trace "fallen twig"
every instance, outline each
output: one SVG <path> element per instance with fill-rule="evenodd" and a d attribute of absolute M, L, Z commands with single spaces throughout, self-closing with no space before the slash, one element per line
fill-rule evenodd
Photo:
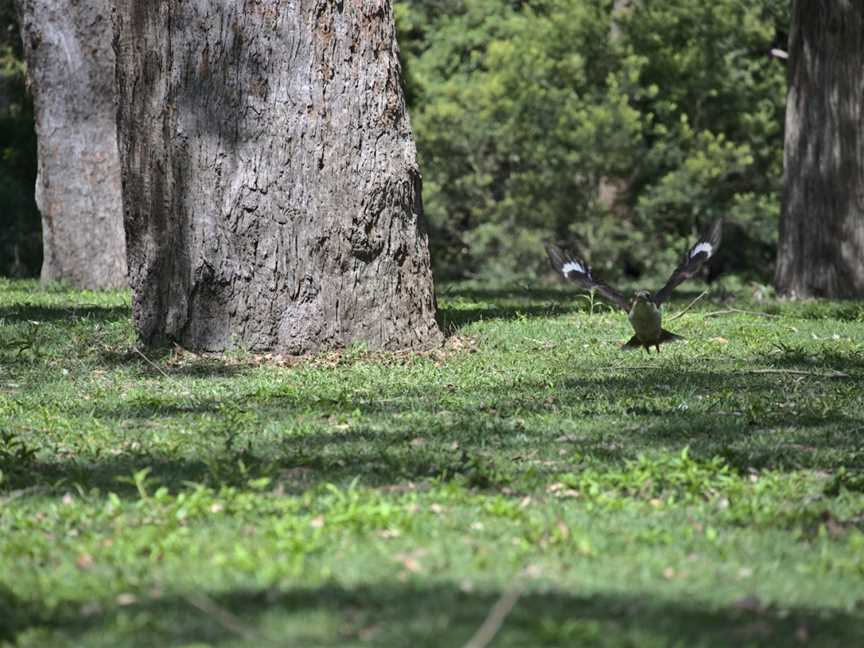
<path fill-rule="evenodd" d="M 486 618 L 483 623 L 477 631 L 465 645 L 464 648 L 485 648 L 494 638 L 500 629 L 506 618 L 512 610 L 521 595 L 519 589 L 514 588 L 503 593 L 495 604 L 490 610 Z"/>
<path fill-rule="evenodd" d="M 170 381 L 177 383 L 178 387 L 188 396 L 194 396 L 190 390 L 183 385 L 179 383 L 179 381 L 171 376 L 146 356 L 139 348 L 135 347 L 134 351 L 143 358 L 146 362 L 160 373 L 164 377 Z"/>
<path fill-rule="evenodd" d="M 134 351 L 143 358 L 146 362 L 160 373 L 166 378 L 170 379 L 171 377 L 161 368 L 157 365 L 151 360 L 138 348 L 134 346 Z"/>
<path fill-rule="evenodd" d="M 614 371 L 648 370 L 654 369 L 658 369 L 658 365 L 631 365 L 622 364 L 618 365 L 611 365 L 603 367 L 599 367 L 596 369 L 604 369 Z"/>
<path fill-rule="evenodd" d="M 0 504 L 5 505 L 18 498 L 41 492 L 45 492 L 49 490 L 46 486 L 33 486 L 12 491 L 0 499 Z"/>
<path fill-rule="evenodd" d="M 526 341 L 530 342 L 539 346 L 545 349 L 550 349 L 556 347 L 558 344 L 550 340 L 543 340 L 531 338 L 526 338 Z"/>
<path fill-rule="evenodd" d="M 243 623 L 241 619 L 228 610 L 218 604 L 209 597 L 201 593 L 189 594 L 184 596 L 185 600 L 195 608 L 213 618 L 226 629 L 248 640 L 254 640 L 257 634 L 254 630 Z"/>
<path fill-rule="evenodd" d="M 668 318 L 668 321 L 673 321 L 678 318 L 684 315 L 688 311 L 701 299 L 708 294 L 708 290 L 706 289 L 699 295 L 694 299 L 681 311 Z"/>
<path fill-rule="evenodd" d="M 783 316 L 756 311 L 752 311 L 732 308 L 716 311 L 715 311 L 704 314 L 704 317 L 714 317 L 731 314 L 745 314 L 771 318 L 779 318 Z"/>
<path fill-rule="evenodd" d="M 828 372 L 813 371 L 796 369 L 767 368 L 755 369 L 739 370 L 738 373 L 761 374 L 779 374 L 802 375 L 829 378 L 850 378 L 852 375 L 835 370 Z"/>

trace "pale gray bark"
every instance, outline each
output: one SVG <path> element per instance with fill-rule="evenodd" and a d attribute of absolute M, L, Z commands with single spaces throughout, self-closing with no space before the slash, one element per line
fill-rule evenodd
<path fill-rule="evenodd" d="M 787 102 L 784 166 L 785 172 L 778 257 L 775 280 L 778 293 L 789 296 L 846 298 L 864 297 L 864 4 L 858 0 L 834 0 L 827 2 L 796 0 L 793 6 L 789 53 L 789 88 Z"/>
<path fill-rule="evenodd" d="M 189 348 L 216 351 L 236 347 L 298 354 L 336 348 L 363 341 L 372 349 L 424 348 L 440 343 L 414 145 L 402 92 L 390 1 L 239 0 L 118 0 L 115 12 L 119 144 L 123 169 L 124 203 L 135 321 L 142 340 L 149 345 L 173 340 Z"/>
<path fill-rule="evenodd" d="M 42 218 L 44 257 L 41 275 L 43 282 L 61 280 L 79 288 L 116 288 L 126 286 L 126 258 L 120 190 L 120 170 L 116 144 L 115 112 L 113 102 L 113 56 L 109 0 L 70 2 L 66 0 L 17 0 L 22 38 L 35 109 L 39 167 L 35 195 Z"/>
<path fill-rule="evenodd" d="M 597 201 L 600 206 L 621 217 L 628 217 L 631 210 L 629 201 L 633 178 L 609 177 L 599 177 L 597 185 Z M 609 40 L 613 45 L 620 43 L 623 36 L 621 21 L 632 13 L 635 0 L 614 0 L 611 10 Z"/>
<path fill-rule="evenodd" d="M 620 19 L 629 15 L 634 7 L 634 0 L 615 0 L 613 1 L 609 35 L 610 41 L 614 43 L 620 41 L 622 34 L 620 23 Z"/>

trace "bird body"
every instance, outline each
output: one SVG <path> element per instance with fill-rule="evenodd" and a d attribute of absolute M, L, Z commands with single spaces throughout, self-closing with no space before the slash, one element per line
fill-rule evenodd
<path fill-rule="evenodd" d="M 647 351 L 653 346 L 659 351 L 660 344 L 683 339 L 683 338 L 662 328 L 662 308 L 655 304 L 649 291 L 641 290 L 636 293 L 631 309 L 627 315 L 635 334 L 622 348 L 631 349 L 642 347 Z"/>
<path fill-rule="evenodd" d="M 715 254 L 721 240 L 722 220 L 717 220 L 708 227 L 697 243 L 690 248 L 665 285 L 654 294 L 647 290 L 637 290 L 632 300 L 628 300 L 623 294 L 593 276 L 589 265 L 582 259 L 566 252 L 554 245 L 547 245 L 547 252 L 553 267 L 566 278 L 589 290 L 595 290 L 602 298 L 626 312 L 635 334 L 622 348 L 631 349 L 642 347 L 649 353 L 652 346 L 659 352 L 659 344 L 684 339 L 662 328 L 662 305 L 680 283 L 693 276 L 704 263 Z"/>
<path fill-rule="evenodd" d="M 647 343 L 652 342 L 659 339 L 662 329 L 661 325 L 662 319 L 660 308 L 657 307 L 650 298 L 643 298 L 638 293 L 633 302 L 632 308 L 628 314 L 628 318 L 638 338 Z"/>

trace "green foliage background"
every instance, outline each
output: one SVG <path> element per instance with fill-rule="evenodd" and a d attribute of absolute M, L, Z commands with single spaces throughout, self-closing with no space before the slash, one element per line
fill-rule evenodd
<path fill-rule="evenodd" d="M 544 270 L 543 239 L 578 240 L 605 276 L 645 276 L 668 271 L 679 255 L 681 237 L 693 234 L 701 224 L 720 215 L 727 216 L 725 255 L 718 264 L 762 281 L 770 278 L 776 237 L 782 163 L 785 66 L 767 55 L 772 46 L 783 45 L 789 17 L 787 3 L 776 0 L 641 0 L 615 18 L 610 0 L 446 0 L 439 2 L 403 1 L 396 6 L 407 89 L 424 177 L 424 198 L 432 232 L 433 258 L 438 276 L 510 279 Z M 618 186 L 614 200 L 600 199 L 603 187 Z"/>
<path fill-rule="evenodd" d="M 34 198 L 36 170 L 36 143 L 32 104 L 25 87 L 25 73 L 13 0 L 0 0 L 0 275 L 36 275 L 41 265 L 41 243 L 39 217 Z"/>
<path fill-rule="evenodd" d="M 681 250 L 681 237 L 692 236 L 702 223 L 722 214 L 727 218 L 724 246 L 712 272 L 738 272 L 746 279 L 770 281 L 774 259 L 782 166 L 785 66 L 767 54 L 772 46 L 783 46 L 789 18 L 786 0 L 635 0 L 627 13 L 613 18 L 612 0 L 399 0 L 396 11 L 408 98 L 424 177 L 424 199 L 430 227 L 434 266 L 438 277 L 508 281 L 548 271 L 541 245 L 546 238 L 581 244 L 596 269 L 611 279 L 649 277 L 669 271 Z M 39 221 L 33 198 L 36 169 L 36 144 L 12 0 L 0 0 L 0 274 L 37 274 L 41 261 Z"/>

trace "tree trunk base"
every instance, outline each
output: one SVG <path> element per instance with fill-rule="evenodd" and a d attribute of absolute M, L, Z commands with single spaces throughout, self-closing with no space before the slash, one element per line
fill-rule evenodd
<path fill-rule="evenodd" d="M 119 141 L 123 171 L 125 215 L 136 326 L 146 345 L 172 340 L 190 349 L 216 351 L 234 348 L 300 354 L 341 348 L 360 341 L 373 350 L 427 349 L 443 339 L 435 321 L 435 302 L 414 145 L 402 92 L 393 18 L 389 1 L 369 0 L 348 3 L 305 0 L 288 4 L 272 0 L 249 3 L 168 0 L 158 3 L 121 0 L 115 12 Z"/>

